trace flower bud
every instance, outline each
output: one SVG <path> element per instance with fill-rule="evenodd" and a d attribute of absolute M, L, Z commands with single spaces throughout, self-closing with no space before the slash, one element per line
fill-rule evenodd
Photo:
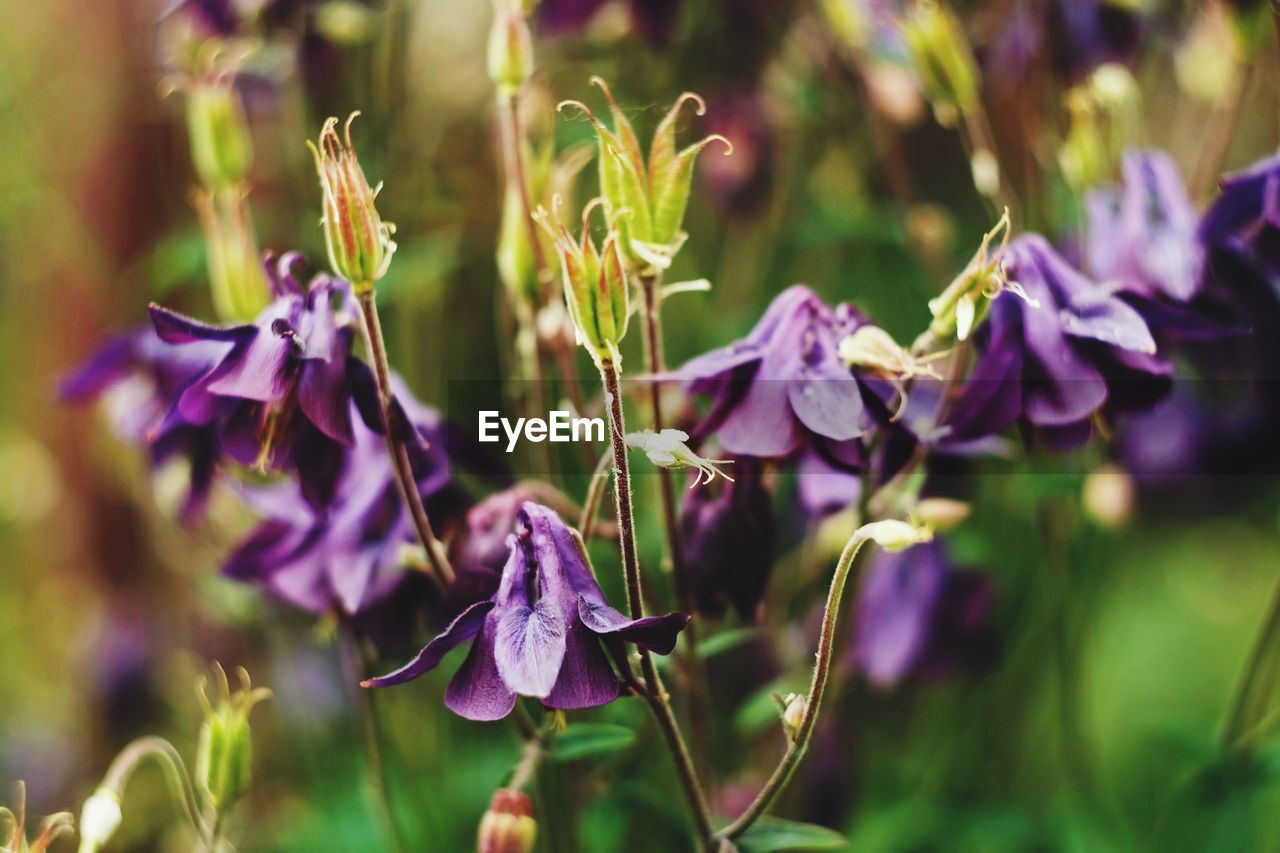
<path fill-rule="evenodd" d="M 98 788 L 90 798 L 86 800 L 82 809 L 79 826 L 80 845 L 78 853 L 95 853 L 107 844 L 115 834 L 122 821 L 121 798 L 118 792 L 105 786 Z"/>
<path fill-rule="evenodd" d="M 1110 163 L 1106 141 L 1103 134 L 1101 119 L 1095 104 L 1084 89 L 1075 89 L 1067 94 L 1067 105 L 1070 116 L 1070 126 L 1065 139 L 1058 153 L 1059 163 L 1067 183 L 1077 192 L 1081 192 L 1106 180 L 1110 172 Z"/>
<path fill-rule="evenodd" d="M 1134 502 L 1134 485 L 1132 477 L 1124 470 L 1112 464 L 1104 464 L 1085 477 L 1082 498 L 1082 503 L 1087 516 L 1102 527 L 1116 529 L 1123 527 L 1131 518 Z"/>
<path fill-rule="evenodd" d="M 808 709 L 808 700 L 804 695 L 790 694 L 783 701 L 785 706 L 782 713 L 782 725 L 789 741 L 795 741 Z"/>
<path fill-rule="evenodd" d="M 186 117 L 193 164 L 202 183 L 212 189 L 233 187 L 245 179 L 252 161 L 252 141 L 243 107 L 230 79 L 218 81 L 199 81 L 187 91 Z"/>
<path fill-rule="evenodd" d="M 381 187 L 371 188 L 360 165 L 350 139 L 350 124 L 359 114 L 358 110 L 347 117 L 342 138 L 336 133 L 337 117 L 331 117 L 324 124 L 317 144 L 307 143 L 312 151 L 324 198 L 322 223 L 331 267 L 336 274 L 348 280 L 357 294 L 368 292 L 376 281 L 384 276 L 396 248 L 391 236 L 394 232 L 394 225 L 382 221 L 375 206 L 375 199 Z"/>
<path fill-rule="evenodd" d="M 619 246 L 620 237 L 616 225 L 612 222 L 601 249 L 597 249 L 590 233 L 590 213 L 602 202 L 596 198 L 583 211 L 581 240 L 576 241 L 562 223 L 551 224 L 544 208 L 538 211 L 537 218 L 540 224 L 552 234 L 562 270 L 566 303 L 579 340 L 598 364 L 611 361 L 617 363 L 621 358 L 618 346 L 625 334 L 628 320 L 628 283 Z"/>
<path fill-rule="evenodd" d="M 528 796 L 517 790 L 504 788 L 495 791 L 488 810 L 481 820 L 477 840 L 477 853 L 529 853 L 533 850 L 537 827 L 533 814 L 532 804 Z"/>
<path fill-rule="evenodd" d="M 863 525 L 857 533 L 864 539 L 872 541 L 888 552 L 902 551 L 915 545 L 930 541 L 934 538 L 932 531 L 925 527 L 915 525 L 899 520 L 883 520 Z"/>
<path fill-rule="evenodd" d="M 533 71 L 533 55 L 532 40 L 528 25 L 518 2 L 510 0 L 494 0 L 494 18 L 489 36 L 487 60 L 489 76 L 503 97 L 512 97 Z"/>
<path fill-rule="evenodd" d="M 965 502 L 947 498 L 933 497 L 920 500 L 916 505 L 913 517 L 922 525 L 934 532 L 945 532 L 954 528 L 968 518 L 972 511 L 971 506 Z"/>
<path fill-rule="evenodd" d="M 919 0 L 903 28 L 903 34 L 926 94 L 932 103 L 939 121 L 948 125 L 959 115 L 969 112 L 978 103 L 980 78 L 976 62 L 962 26 L 950 10 L 935 0 Z"/>
<path fill-rule="evenodd" d="M 198 693 L 204 709 L 205 719 L 200 729 L 196 761 L 195 776 L 198 787 L 216 808 L 223 809 L 244 794 L 250 786 L 252 777 L 252 742 L 249 721 L 250 712 L 256 703 L 270 697 L 271 691 L 264 688 L 253 689 L 246 669 L 240 668 L 241 689 L 232 694 L 225 671 L 215 662 L 214 669 L 219 685 L 219 694 L 216 705 L 210 705 L 203 678 L 198 686 Z"/>

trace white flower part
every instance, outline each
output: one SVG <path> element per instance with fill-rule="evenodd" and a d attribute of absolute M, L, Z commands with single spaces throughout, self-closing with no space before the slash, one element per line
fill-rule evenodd
<path fill-rule="evenodd" d="M 867 540 L 873 541 L 886 551 L 895 552 L 904 550 L 914 545 L 931 541 L 934 535 L 930 528 L 918 526 L 899 520 L 883 520 L 866 524 L 859 529 L 858 534 Z"/>
<path fill-rule="evenodd" d="M 897 420 L 906 407 L 907 400 L 905 380 L 923 376 L 941 379 L 931 365 L 932 361 L 951 355 L 949 350 L 918 357 L 900 345 L 882 328 L 867 323 L 841 340 L 838 347 L 839 356 L 848 367 L 859 369 L 871 375 L 888 381 L 899 395 L 899 405 L 891 420 Z M 962 313 L 958 305 L 957 318 Z"/>
<path fill-rule="evenodd" d="M 687 446 L 688 434 L 678 429 L 664 429 L 658 433 L 648 430 L 625 434 L 624 439 L 628 447 L 644 451 L 652 463 L 659 467 L 670 469 L 695 468 L 699 473 L 690 489 L 704 482 L 710 482 L 717 474 L 732 483 L 732 479 L 716 465 L 731 464 L 732 460 L 707 459 L 698 455 Z"/>
<path fill-rule="evenodd" d="M 80 852 L 97 851 L 111 840 L 122 822 L 122 812 L 119 795 L 115 791 L 101 786 L 84 804 L 80 820 Z"/>

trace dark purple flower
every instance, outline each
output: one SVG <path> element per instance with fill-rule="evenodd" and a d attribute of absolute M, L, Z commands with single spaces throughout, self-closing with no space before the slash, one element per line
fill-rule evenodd
<path fill-rule="evenodd" d="M 62 380 L 59 391 L 63 400 L 80 402 L 103 399 L 114 431 L 124 440 L 146 447 L 153 468 L 158 468 L 176 457 L 188 461 L 190 488 L 179 512 L 183 523 L 191 523 L 201 515 L 214 481 L 219 457 L 218 425 L 191 423 L 174 412 L 177 399 L 193 381 L 210 369 L 220 354 L 220 346 L 210 345 L 175 348 L 163 343 L 151 327 L 143 327 L 108 339 L 80 368 Z"/>
<path fill-rule="evenodd" d="M 1116 409 L 1141 408 L 1166 391 L 1171 364 L 1156 357 L 1156 342 L 1141 314 L 1117 296 L 1114 289 L 1094 283 L 1075 270 L 1039 235 L 1029 234 L 1014 239 L 1005 252 L 1005 271 L 1010 280 L 1019 282 L 1026 298 L 1007 290 L 994 298 L 980 338 L 981 354 L 947 420 L 952 440 L 966 441 L 998 433 L 1018 419 L 1040 429 L 1047 440 L 1059 446 L 1077 444 L 1089 437 L 1092 417 L 1106 406 Z"/>
<path fill-rule="evenodd" d="M 391 674 L 363 682 L 367 688 L 403 684 L 436 667 L 448 651 L 471 640 L 471 651 L 446 690 L 445 705 L 468 720 L 492 720 L 504 717 L 513 709 L 517 695 L 537 697 L 549 708 L 570 709 L 593 707 L 610 702 L 620 694 L 619 680 L 609 662 L 610 655 L 628 675 L 624 639 L 662 655 L 670 653 L 689 616 L 677 613 L 632 620 L 607 605 L 578 538 L 553 511 L 529 501 L 518 513 L 515 533 L 509 537 L 509 555 L 496 595 L 467 608 L 410 663 Z"/>
<path fill-rule="evenodd" d="M 291 481 L 264 488 L 243 490 L 245 501 L 260 512 L 263 521 L 224 563 L 225 575 L 260 586 L 279 598 L 308 612 L 358 614 L 384 600 L 399 587 L 420 548 L 413 523 L 404 506 L 383 437 L 355 417 L 352 443 L 342 455 L 333 498 L 322 511 L 304 499 L 300 485 Z M 453 486 L 440 416 L 399 388 L 396 395 L 417 433 L 426 459 L 414 468 L 423 501 L 436 520 L 459 513 L 462 504 Z"/>
<path fill-rule="evenodd" d="M 777 537 L 777 525 L 771 497 L 763 482 L 764 467 L 760 460 L 742 456 L 733 465 L 734 481 L 722 479 L 718 487 L 705 485 L 688 493 L 682 510 L 683 554 L 682 563 L 698 611 L 719 617 L 730 603 L 744 621 L 751 622 L 765 591 L 774 562 Z"/>
<path fill-rule="evenodd" d="M 353 337 L 354 315 L 345 307 L 346 283 L 320 273 L 303 289 L 293 272 L 304 260 L 291 252 L 274 265 L 268 260 L 275 299 L 253 323 L 226 327 L 212 326 L 154 305 L 150 311 L 159 339 L 178 347 L 216 348 L 218 354 L 211 367 L 185 387 L 175 403 L 174 415 L 191 424 L 219 423 L 222 450 L 241 464 L 274 470 L 297 470 L 307 500 L 319 508 L 332 498 L 343 448 L 353 444 L 350 406 L 354 360 L 349 358 Z"/>
<path fill-rule="evenodd" d="M 1152 299 L 1167 299 L 1181 304 L 1190 301 L 1200 289 L 1203 254 L 1196 234 L 1198 219 L 1174 162 L 1165 152 L 1154 151 L 1128 152 L 1123 159 L 1123 184 L 1119 187 L 1101 187 L 1090 192 L 1085 201 L 1088 218 L 1088 229 L 1084 249 L 1085 269 L 1096 282 L 1118 282 L 1128 290 Z"/>
<path fill-rule="evenodd" d="M 1205 215 L 1200 225 L 1200 238 L 1210 250 L 1230 255 L 1255 272 L 1272 301 L 1280 300 L 1280 154 L 1258 162 L 1247 169 L 1224 178 L 1221 183 L 1221 195 Z"/>
<path fill-rule="evenodd" d="M 938 676 L 946 674 L 967 655 L 981 629 L 991 605 L 992 587 L 983 574 L 952 569 L 939 541 L 917 545 L 897 553 L 878 553 L 869 566 L 856 607 L 856 625 L 853 641 L 854 663 L 874 686 L 890 687 L 913 675 Z"/>
<path fill-rule="evenodd" d="M 581 28 L 586 25 L 604 4 L 604 0 L 544 0 L 538 4 L 536 13 L 542 29 L 551 34 L 567 33 Z"/>
<path fill-rule="evenodd" d="M 693 359 L 670 376 L 689 381 L 691 391 L 712 395 L 712 406 L 706 420 L 695 430 L 695 443 L 714 431 L 723 449 L 736 456 L 783 457 L 799 449 L 806 440 L 822 445 L 853 446 L 874 422 L 858 383 L 838 356 L 838 342 L 862 324 L 862 318 L 846 303 L 832 310 L 808 286 L 794 285 L 777 296 L 753 330 L 742 340 Z"/>
<path fill-rule="evenodd" d="M 1137 57 L 1148 29 L 1148 21 L 1139 11 L 1108 0 L 1022 0 L 1010 6 L 1003 18 L 1003 25 L 986 56 L 986 76 L 994 85 L 1008 88 L 1010 83 L 1026 78 L 1043 57 L 1052 62 L 1053 71 L 1069 85 L 1080 82 L 1105 63 L 1132 64 Z"/>

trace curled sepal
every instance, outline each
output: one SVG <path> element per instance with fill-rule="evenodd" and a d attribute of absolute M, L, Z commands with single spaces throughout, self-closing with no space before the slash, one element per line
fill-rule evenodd
<path fill-rule="evenodd" d="M 590 215 L 603 201 L 598 198 L 589 203 L 583 211 L 581 235 L 576 240 L 567 227 L 557 220 L 553 223 L 545 209 L 540 208 L 534 217 L 552 236 L 559 257 L 565 292 L 565 301 L 579 340 L 598 363 L 620 360 L 618 346 L 626 332 L 628 317 L 628 284 L 621 254 L 618 222 L 622 217 L 616 214 L 612 217 L 604 242 L 598 249 L 590 234 Z"/>
<path fill-rule="evenodd" d="M 652 242 L 664 245 L 672 243 L 680 232 L 689 198 L 694 164 L 697 156 L 705 147 L 713 142 L 724 143 L 726 157 L 733 153 L 733 145 L 725 136 L 712 134 L 680 151 L 671 162 L 659 181 L 654 182 L 652 193 Z"/>
<path fill-rule="evenodd" d="M 656 194 L 657 188 L 665 184 L 667 177 L 674 167 L 677 151 L 675 131 L 677 122 L 684 104 L 689 103 L 694 104 L 695 113 L 699 116 L 705 115 L 706 109 L 705 101 L 697 93 L 685 92 L 679 97 L 659 124 L 655 131 L 650 150 L 648 172 L 650 192 Z"/>

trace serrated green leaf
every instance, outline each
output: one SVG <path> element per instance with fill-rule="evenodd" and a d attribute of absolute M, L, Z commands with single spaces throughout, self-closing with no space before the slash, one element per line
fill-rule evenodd
<path fill-rule="evenodd" d="M 835 831 L 825 827 L 765 816 L 756 821 L 736 842 L 740 853 L 781 853 L 785 851 L 812 851 L 845 850 L 848 846 L 846 839 Z"/>
<path fill-rule="evenodd" d="M 553 759 L 559 761 L 569 761 L 612 754 L 627 748 L 635 741 L 636 735 L 635 731 L 627 727 L 612 724 L 580 723 L 573 725 L 555 739 L 550 754 Z"/>

